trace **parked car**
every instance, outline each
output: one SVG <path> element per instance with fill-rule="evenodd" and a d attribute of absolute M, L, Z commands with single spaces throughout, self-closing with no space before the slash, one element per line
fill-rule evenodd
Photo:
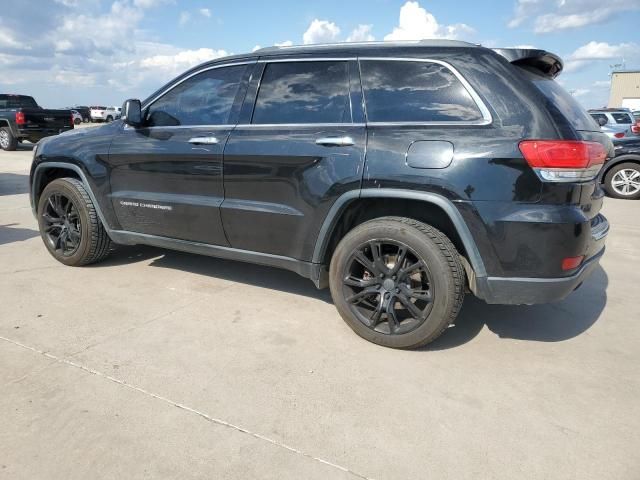
<path fill-rule="evenodd" d="M 70 110 L 44 109 L 38 105 L 33 97 L 24 95 L 6 94 L 0 94 L 0 148 L 11 151 L 16 149 L 18 144 L 25 140 L 34 143 L 47 136 L 55 135 L 73 128 L 72 116 Z"/>
<path fill-rule="evenodd" d="M 588 110 L 591 116 L 608 136 L 613 139 L 628 138 L 632 138 L 640 134 L 640 126 L 633 115 L 630 110 L 624 109 L 602 109 L 598 110 Z"/>
<path fill-rule="evenodd" d="M 121 117 L 121 107 L 114 107 L 96 106 L 91 108 L 91 118 L 93 122 L 107 122 L 109 123 Z"/>
<path fill-rule="evenodd" d="M 84 123 L 92 121 L 91 120 L 91 118 L 90 107 L 86 106 L 76 106 L 72 108 L 77 111 L 81 114 Z"/>
<path fill-rule="evenodd" d="M 91 106 L 90 109 L 90 114 L 91 122 L 101 122 L 105 121 L 105 112 L 107 108 L 106 106 Z"/>
<path fill-rule="evenodd" d="M 83 118 L 81 114 L 76 110 L 72 110 L 74 109 L 70 110 L 71 114 L 72 114 L 73 120 L 74 125 L 79 125 L 83 122 Z"/>
<path fill-rule="evenodd" d="M 31 170 L 31 202 L 46 249 L 61 263 L 76 267 L 105 259 L 114 244 L 143 244 L 285 268 L 311 279 L 319 289 L 328 285 L 338 311 L 355 333 L 377 344 L 398 348 L 415 348 L 433 341 L 455 320 L 467 289 L 490 304 L 533 304 L 561 300 L 581 284 L 599 264 L 609 226 L 600 211 L 604 194 L 596 180 L 606 156 L 613 155 L 613 144 L 583 108 L 554 79 L 564 68 L 557 55 L 534 49 L 490 49 L 458 41 L 426 41 L 413 43 L 351 44 L 266 49 L 207 62 L 177 77 L 142 102 L 128 99 L 123 108 L 123 121 L 44 141 L 37 148 Z"/>
<path fill-rule="evenodd" d="M 640 199 L 640 137 L 614 140 L 615 157 L 607 160 L 601 172 L 600 177 L 602 184 L 609 195 L 616 198 L 625 199 L 631 199 L 635 200 Z"/>

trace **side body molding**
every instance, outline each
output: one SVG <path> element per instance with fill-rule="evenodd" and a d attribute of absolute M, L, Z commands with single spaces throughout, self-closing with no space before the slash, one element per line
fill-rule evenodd
<path fill-rule="evenodd" d="M 474 271 L 476 277 L 486 277 L 487 275 L 485 267 L 475 242 L 462 216 L 451 201 L 440 195 L 434 193 L 409 190 L 384 188 L 376 189 L 368 189 L 356 190 L 345 193 L 336 200 L 321 227 L 317 241 L 315 245 L 312 262 L 318 264 L 322 262 L 331 234 L 343 210 L 349 202 L 357 198 L 388 198 L 409 199 L 427 202 L 439 207 L 448 215 L 456 229 L 463 243 L 469 257 L 469 261 Z"/>
<path fill-rule="evenodd" d="M 348 203 L 358 198 L 390 198 L 413 199 L 433 204 L 441 208 L 448 215 L 456 229 L 466 249 L 474 275 L 482 282 L 487 275 L 483 262 L 474 240 L 464 220 L 452 202 L 444 197 L 435 193 L 396 189 L 365 189 L 346 192 L 335 201 L 323 223 L 319 232 L 311 262 L 280 256 L 188 241 L 112 229 L 107 222 L 83 170 L 75 164 L 59 162 L 44 162 L 37 166 L 33 176 L 32 191 L 33 193 L 41 174 L 48 168 L 68 169 L 78 174 L 86 189 L 107 232 L 114 242 L 122 244 L 143 244 L 240 261 L 244 261 L 287 269 L 310 279 L 320 288 L 326 287 L 327 278 L 322 261 L 331 234 L 342 212 Z M 35 215 L 37 205 L 31 205 Z"/>

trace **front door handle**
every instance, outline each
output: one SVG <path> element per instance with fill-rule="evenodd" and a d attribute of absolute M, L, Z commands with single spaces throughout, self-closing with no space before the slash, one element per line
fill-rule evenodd
<path fill-rule="evenodd" d="M 318 145 L 327 146 L 351 146 L 355 144 L 352 138 L 348 136 L 344 136 L 342 137 L 325 137 L 319 138 L 314 142 Z"/>
<path fill-rule="evenodd" d="M 201 145 L 211 145 L 218 144 L 219 142 L 218 138 L 211 136 L 207 136 L 209 137 L 194 137 L 189 139 L 188 142 L 192 144 Z"/>

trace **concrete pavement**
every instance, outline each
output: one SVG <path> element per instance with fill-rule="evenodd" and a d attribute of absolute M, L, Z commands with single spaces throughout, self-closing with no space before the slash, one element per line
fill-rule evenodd
<path fill-rule="evenodd" d="M 66 268 L 52 259 L 43 246 L 27 201 L 30 150 L 0 154 L 0 479 L 194 478 L 281 479 L 291 478 L 462 479 L 560 478 L 565 479 L 640 478 L 640 348 L 640 307 L 636 299 L 640 275 L 640 203 L 607 199 L 604 212 L 613 224 L 602 266 L 581 288 L 560 304 L 526 307 L 490 306 L 468 296 L 456 325 L 431 346 L 415 353 L 385 349 L 360 340 L 338 317 L 328 294 L 291 272 L 144 247 L 122 248 L 104 263 L 84 268 Z"/>

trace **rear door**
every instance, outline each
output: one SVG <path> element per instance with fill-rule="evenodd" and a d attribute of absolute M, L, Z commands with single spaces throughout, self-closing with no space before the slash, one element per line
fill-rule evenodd
<path fill-rule="evenodd" d="M 260 62 L 259 71 L 250 85 L 240 123 L 230 136 L 224 152 L 224 175 L 225 197 L 221 210 L 224 227 L 231 245 L 237 248 L 306 260 L 310 259 L 321 224 L 336 198 L 346 191 L 359 188 L 364 164 L 365 131 L 357 63 L 348 59 L 314 59 L 265 60 Z"/>
<path fill-rule="evenodd" d="M 209 67 L 176 83 L 146 106 L 144 126 L 136 129 L 125 126 L 115 138 L 110 149 L 108 162 L 111 168 L 111 201 L 122 229 L 135 232 L 217 245 L 228 245 L 222 227 L 219 208 L 224 196 L 222 180 L 222 155 L 225 143 L 235 123 L 253 64 L 244 63 Z"/>

